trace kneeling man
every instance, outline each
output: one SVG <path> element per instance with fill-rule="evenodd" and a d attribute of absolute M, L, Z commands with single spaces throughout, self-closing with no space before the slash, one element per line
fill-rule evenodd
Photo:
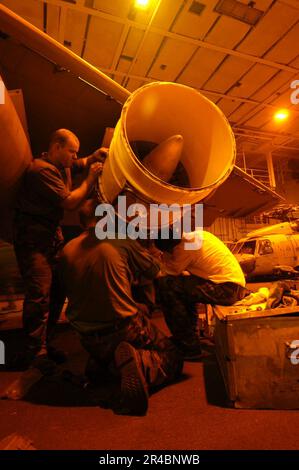
<path fill-rule="evenodd" d="M 172 341 L 153 324 L 134 300 L 132 293 L 132 284 L 155 278 L 161 268 L 137 240 L 123 239 L 106 240 L 100 241 L 95 237 L 95 203 L 89 200 L 81 211 L 81 223 L 86 229 L 84 233 L 69 242 L 64 248 L 62 256 L 62 276 L 69 302 L 67 315 L 74 328 L 80 333 L 82 345 L 99 366 L 109 368 L 113 362 L 120 374 L 122 402 L 123 407 L 129 414 L 146 414 L 148 403 L 148 389 L 154 386 L 165 384 L 173 380 L 181 373 L 183 361 L 180 353 Z"/>

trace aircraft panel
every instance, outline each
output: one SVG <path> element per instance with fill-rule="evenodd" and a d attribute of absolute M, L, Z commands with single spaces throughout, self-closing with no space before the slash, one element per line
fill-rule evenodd
<path fill-rule="evenodd" d="M 0 40 L 0 52 L 4 47 L 6 51 L 5 62 L 1 61 L 0 72 L 8 89 L 21 89 L 23 93 L 33 154 L 38 154 L 44 150 L 51 132 L 60 127 L 70 128 L 77 132 L 81 142 L 81 150 L 83 154 L 91 152 L 100 142 L 106 127 L 114 127 L 122 107 L 114 101 L 107 99 L 106 95 L 90 87 L 73 75 L 64 70 L 58 71 L 52 63 L 39 55 L 8 39 Z M 17 68 L 15 62 L 15 57 L 17 61 Z"/>
<path fill-rule="evenodd" d="M 268 188 L 264 185 L 248 175 L 242 170 L 235 166 L 233 171 L 226 181 L 211 195 L 203 200 L 204 208 L 204 225 L 208 226 L 218 217 L 245 217 L 250 214 L 257 214 L 280 203 L 284 202 L 284 198 Z"/>

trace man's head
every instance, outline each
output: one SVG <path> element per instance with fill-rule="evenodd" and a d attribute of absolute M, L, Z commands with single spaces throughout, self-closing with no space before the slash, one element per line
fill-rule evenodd
<path fill-rule="evenodd" d="M 171 253 L 174 248 L 181 242 L 181 237 L 177 238 L 174 238 L 173 228 L 171 226 L 169 229 L 169 235 L 167 239 L 163 238 L 162 237 L 162 230 L 159 230 L 157 239 L 154 240 L 154 244 L 156 248 L 163 252 L 167 252 Z"/>
<path fill-rule="evenodd" d="M 94 199 L 87 199 L 81 206 L 79 212 L 80 223 L 83 229 L 86 230 L 91 227 L 95 227 L 95 226 L 97 222 L 97 218 L 95 215 L 95 210 L 98 204 L 98 202 Z"/>
<path fill-rule="evenodd" d="M 50 138 L 49 149 L 48 153 L 50 158 L 54 164 L 61 166 L 65 168 L 69 168 L 73 165 L 73 161 L 77 159 L 77 154 L 79 150 L 80 142 L 76 135 L 72 132 L 66 129 L 59 129 L 54 132 Z"/>

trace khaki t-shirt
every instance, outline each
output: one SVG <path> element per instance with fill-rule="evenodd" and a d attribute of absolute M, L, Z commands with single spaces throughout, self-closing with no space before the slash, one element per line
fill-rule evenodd
<path fill-rule="evenodd" d="M 128 239 L 124 240 L 107 240 L 99 241 L 95 236 L 93 228 L 68 243 L 63 249 L 61 267 L 61 273 L 69 301 L 67 316 L 74 327 L 82 333 L 86 333 L 99 330 L 108 326 L 113 325 L 116 319 L 131 316 L 137 313 L 138 308 L 132 294 L 131 287 L 132 283 L 141 279 L 153 279 L 159 271 L 160 267 L 138 241 Z"/>
<path fill-rule="evenodd" d="M 184 235 L 180 243 L 174 248 L 172 253 L 164 253 L 163 258 L 163 268 L 168 274 L 179 275 L 183 271 L 187 271 L 192 274 L 216 283 L 232 282 L 245 287 L 245 279 L 241 268 L 236 258 L 226 246 L 223 242 L 211 233 L 206 231 L 197 231 Z"/>

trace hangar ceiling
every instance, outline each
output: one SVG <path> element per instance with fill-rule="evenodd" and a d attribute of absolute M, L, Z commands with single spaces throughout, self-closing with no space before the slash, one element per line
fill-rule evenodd
<path fill-rule="evenodd" d="M 1 0 L 2 3 L 98 68 L 130 91 L 134 90 L 146 83 L 158 80 L 178 82 L 198 89 L 221 108 L 230 121 L 236 135 L 239 166 L 243 166 L 243 156 L 250 160 L 250 166 L 265 166 L 265 155 L 271 151 L 275 162 L 299 158 L 299 105 L 292 104 L 290 84 L 295 80 L 299 80 L 299 2 L 295 0 L 259 0 L 253 1 L 221 0 L 150 0 L 149 7 L 143 10 L 135 8 L 135 0 Z M 290 113 L 289 119 L 283 123 L 274 123 L 273 114 L 278 108 L 288 108 Z"/>

